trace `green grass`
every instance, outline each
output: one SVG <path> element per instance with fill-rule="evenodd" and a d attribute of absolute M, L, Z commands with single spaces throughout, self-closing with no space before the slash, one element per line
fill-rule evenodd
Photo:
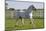
<path fill-rule="evenodd" d="M 35 19 L 35 22 L 36 28 L 43 28 L 44 27 L 44 23 L 43 19 Z"/>
<path fill-rule="evenodd" d="M 23 30 L 21 29 L 25 30 L 23 29 L 32 29 L 32 24 L 29 23 L 32 22 L 28 19 L 24 19 L 24 23 L 25 22 L 23 26 L 22 24 L 16 25 L 16 19 L 6 19 L 5 26 L 6 30 L 10 30 L 17 29 L 18 30 L 19 29 Z M 39 29 L 40 28 L 44 28 L 44 26 L 43 19 L 34 19 L 35 29 L 38 28 Z M 21 23 L 20 19 L 18 19 L 19 23 Z"/>

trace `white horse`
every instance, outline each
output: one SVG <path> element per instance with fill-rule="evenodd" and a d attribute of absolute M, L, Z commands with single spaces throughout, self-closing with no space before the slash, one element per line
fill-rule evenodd
<path fill-rule="evenodd" d="M 33 10 L 37 9 L 32 5 L 30 6 L 29 7 L 25 12 L 27 16 L 28 15 L 29 15 L 31 20 L 32 25 L 34 28 L 34 20 L 32 16 L 33 16 Z M 22 22 L 22 24 L 24 24 L 24 20 L 25 19 L 21 18 Z"/>
<path fill-rule="evenodd" d="M 32 5 L 28 7 L 30 8 L 27 9 L 27 11 L 29 14 L 31 21 L 32 27 L 35 28 L 35 26 L 33 16 L 33 10 L 36 10 L 36 8 Z"/>

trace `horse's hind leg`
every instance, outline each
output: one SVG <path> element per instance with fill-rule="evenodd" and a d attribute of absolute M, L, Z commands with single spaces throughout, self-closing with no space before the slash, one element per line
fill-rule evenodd
<path fill-rule="evenodd" d="M 24 18 L 22 18 L 22 23 L 24 26 Z"/>
<path fill-rule="evenodd" d="M 18 25 L 18 22 L 19 18 L 17 18 L 16 21 L 16 25 Z"/>

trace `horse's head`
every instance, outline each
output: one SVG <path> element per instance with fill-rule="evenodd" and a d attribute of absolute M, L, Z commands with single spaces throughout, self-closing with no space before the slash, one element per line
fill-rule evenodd
<path fill-rule="evenodd" d="M 30 14 L 33 10 L 36 10 L 36 8 L 32 5 L 30 6 L 29 7 L 27 10 Z"/>
<path fill-rule="evenodd" d="M 32 5 L 30 6 L 29 7 L 26 11 L 27 15 L 28 13 L 31 19 L 32 17 L 32 11 L 37 9 Z"/>

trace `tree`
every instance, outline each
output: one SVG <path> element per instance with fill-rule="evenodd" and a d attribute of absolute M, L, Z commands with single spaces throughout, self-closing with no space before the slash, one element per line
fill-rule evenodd
<path fill-rule="evenodd" d="M 7 10 L 16 10 L 14 8 L 10 8 Z"/>

